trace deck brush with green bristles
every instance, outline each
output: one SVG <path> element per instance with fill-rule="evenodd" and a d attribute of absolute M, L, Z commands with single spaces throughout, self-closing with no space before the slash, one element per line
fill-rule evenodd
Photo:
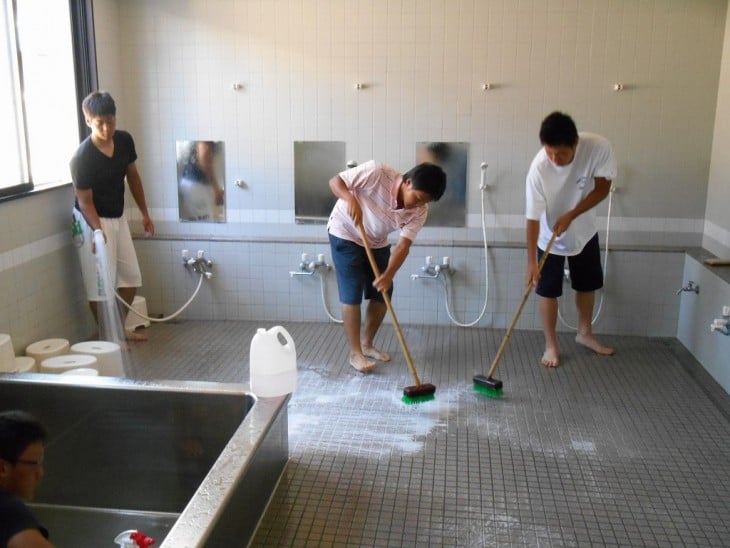
<path fill-rule="evenodd" d="M 491 397 L 500 397 L 502 394 L 503 385 L 502 381 L 493 377 L 502 356 L 526 302 L 533 289 L 533 284 L 528 281 L 517 309 L 510 323 L 499 347 L 496 355 L 487 374 L 485 375 L 478 374 L 473 377 L 474 390 Z M 538 275 L 542 270 L 557 236 L 557 232 L 554 231 L 537 266 Z"/>
<path fill-rule="evenodd" d="M 414 404 L 426 402 L 434 400 L 436 387 L 432 384 L 427 383 L 425 384 L 421 384 L 405 387 L 403 393 L 401 400 L 402 401 L 407 404 Z"/>
<path fill-rule="evenodd" d="M 494 398 L 502 397 L 503 393 L 503 384 L 501 380 L 496 379 L 482 375 L 475 375 L 473 378 L 474 385 L 473 386 L 475 391 L 486 396 Z"/>

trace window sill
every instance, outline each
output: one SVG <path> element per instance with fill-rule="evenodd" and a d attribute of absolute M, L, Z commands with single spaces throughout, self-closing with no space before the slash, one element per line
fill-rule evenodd
<path fill-rule="evenodd" d="M 20 186 L 17 191 L 13 191 L 18 187 L 4 189 L 0 189 L 0 203 L 3 203 L 33 195 L 71 185 L 73 184 L 70 182 L 60 182 L 41 184 L 36 185 L 31 188 L 26 190 Z M 3 194 L 3 191 L 7 191 L 9 194 Z"/>

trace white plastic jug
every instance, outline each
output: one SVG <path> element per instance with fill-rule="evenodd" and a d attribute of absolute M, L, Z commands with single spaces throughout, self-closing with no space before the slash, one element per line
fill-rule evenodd
<path fill-rule="evenodd" d="M 296 389 L 297 372 L 295 343 L 286 329 L 281 326 L 275 326 L 268 330 L 259 327 L 251 342 L 250 353 L 250 383 L 252 392 L 258 397 L 270 397 L 281 396 L 292 392 Z M 286 340 L 285 344 L 280 340 L 279 334 Z"/>

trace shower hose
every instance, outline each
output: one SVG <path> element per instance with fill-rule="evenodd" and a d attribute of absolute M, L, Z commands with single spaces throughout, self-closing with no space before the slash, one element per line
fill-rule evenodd
<path fill-rule="evenodd" d="M 481 311 L 474 321 L 468 322 L 459 322 L 452 311 L 451 295 L 453 288 L 451 283 L 450 276 L 444 276 L 443 281 L 444 285 L 446 309 L 449 319 L 456 325 L 460 327 L 471 327 L 477 324 L 481 320 L 485 313 L 488 305 L 489 285 L 489 275 L 488 270 L 489 266 L 488 255 L 488 243 L 486 230 L 485 209 L 485 198 L 486 184 L 485 180 L 487 165 L 485 162 L 480 165 L 481 171 L 480 190 L 481 202 L 481 222 L 484 252 L 484 260 L 485 284 L 483 305 Z"/>
<path fill-rule="evenodd" d="M 603 267 L 604 277 L 604 282 L 607 277 L 608 267 L 607 259 L 609 252 L 609 244 L 610 228 L 613 193 L 617 190 L 615 186 L 611 185 L 608 202 L 607 211 L 606 231 Z M 601 294 L 598 306 L 596 312 L 591 321 L 591 325 L 594 325 L 600 316 L 604 301 L 605 290 L 601 288 Z M 562 324 L 566 327 L 577 332 L 577 326 L 570 325 L 563 317 L 559 305 L 558 307 L 558 316 Z"/>
<path fill-rule="evenodd" d="M 196 289 L 191 296 L 177 311 L 166 317 L 156 318 L 150 317 L 135 310 L 125 301 L 122 298 L 115 290 L 114 292 L 117 300 L 121 303 L 132 313 L 142 318 L 151 322 L 165 322 L 173 319 L 183 312 L 192 302 L 199 292 L 204 277 L 204 273 L 201 273 L 199 279 Z"/>
<path fill-rule="evenodd" d="M 117 300 L 131 312 L 142 318 L 151 322 L 165 322 L 173 319 L 184 311 L 196 297 L 200 289 L 205 273 L 200 271 L 200 276 L 196 288 L 190 298 L 174 313 L 166 317 L 156 318 L 150 317 L 137 311 L 130 305 L 114 290 L 114 294 Z M 102 248 L 106 245 L 103 233 L 100 229 L 94 230 L 94 242 L 98 249 Z M 108 277 L 107 267 L 105 265 L 103 268 Z M 111 280 L 107 279 L 104 284 L 110 284 Z M 105 258 L 103 262 L 105 263 Z"/>
<path fill-rule="evenodd" d="M 323 307 L 328 318 L 332 321 L 336 323 L 343 323 L 343 320 L 335 318 L 330 311 L 326 300 L 325 293 L 325 284 L 324 277 L 321 272 L 317 271 L 320 279 L 321 296 Z"/>

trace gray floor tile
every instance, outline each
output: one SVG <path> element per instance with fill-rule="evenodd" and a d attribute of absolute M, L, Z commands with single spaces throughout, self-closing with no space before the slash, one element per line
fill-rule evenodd
<path fill-rule="evenodd" d="M 421 380 L 437 385 L 436 400 L 409 406 L 400 402 L 403 386 L 413 384 L 391 326 L 384 326 L 377 342 L 395 358 L 368 376 L 349 368 L 342 327 L 334 324 L 294 323 L 285 325 L 296 342 L 300 381 L 289 407 L 291 459 L 252 545 L 258 546 L 727 546 L 730 527 L 730 398 L 675 340 L 634 337 L 604 337 L 618 352 L 605 359 L 575 345 L 570 334 L 561 334 L 562 367 L 551 371 L 537 364 L 543 345 L 541 332 L 515 332 L 496 375 L 506 383 L 502 399 L 487 398 L 472 391 L 472 375 L 486 370 L 504 333 L 499 330 L 419 326 L 403 326 Z M 128 373 L 135 378 L 247 382 L 249 345 L 257 327 L 272 327 L 251 322 L 181 321 L 149 327 L 149 343 L 133 343 L 126 357 Z"/>

